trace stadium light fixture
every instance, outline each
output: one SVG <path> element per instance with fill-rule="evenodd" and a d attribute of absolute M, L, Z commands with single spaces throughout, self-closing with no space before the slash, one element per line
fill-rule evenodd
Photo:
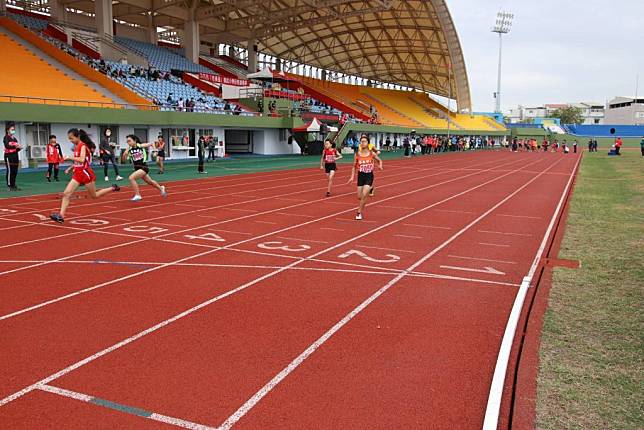
<path fill-rule="evenodd" d="M 491 31 L 499 35 L 499 58 L 498 71 L 497 90 L 495 94 L 495 112 L 500 113 L 501 111 L 501 80 L 502 58 L 502 35 L 510 32 L 514 18 L 514 14 L 502 11 L 498 11 L 496 21 Z"/>

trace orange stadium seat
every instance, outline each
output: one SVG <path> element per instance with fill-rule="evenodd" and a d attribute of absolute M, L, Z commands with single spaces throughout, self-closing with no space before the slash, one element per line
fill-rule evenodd
<path fill-rule="evenodd" d="M 11 62 L 16 67 L 4 67 L 0 69 L 0 102 L 10 101 L 8 96 L 30 97 L 34 99 L 10 99 L 13 102 L 72 105 L 102 107 L 114 107 L 114 101 L 100 93 L 83 82 L 75 79 L 50 64 L 7 35 L 0 33 L 0 44 L 3 48 L 4 58 L 11 58 Z M 51 99 L 46 101 L 41 99 Z"/>

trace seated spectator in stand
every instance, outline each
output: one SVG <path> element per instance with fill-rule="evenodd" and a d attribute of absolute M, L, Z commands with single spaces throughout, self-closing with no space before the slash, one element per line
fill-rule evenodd
<path fill-rule="evenodd" d="M 234 115 L 240 115 L 240 114 L 242 111 L 241 107 L 238 105 L 237 104 L 234 110 Z"/>

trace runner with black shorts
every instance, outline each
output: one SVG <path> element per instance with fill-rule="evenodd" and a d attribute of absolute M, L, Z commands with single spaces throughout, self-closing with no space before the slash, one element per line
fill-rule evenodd
<path fill-rule="evenodd" d="M 360 145 L 355 157 L 355 162 L 353 166 L 351 176 L 348 183 L 353 182 L 356 171 L 358 172 L 357 183 L 357 196 L 359 200 L 359 205 L 356 220 L 362 220 L 364 209 L 366 205 L 366 201 L 373 186 L 375 162 L 377 161 L 379 169 L 383 170 L 383 163 L 376 153 L 369 149 L 369 141 L 368 137 L 363 135 L 360 140 Z"/>
<path fill-rule="evenodd" d="M 137 181 L 139 179 L 141 179 L 148 184 L 153 186 L 158 189 L 163 197 L 168 197 L 164 186 L 160 185 L 149 176 L 149 168 L 147 164 L 147 148 L 148 148 L 154 145 L 151 143 L 142 143 L 137 135 L 127 135 L 127 141 L 128 147 L 121 158 L 123 163 L 128 157 L 132 160 L 134 171 L 129 177 L 129 180 L 135 194 L 131 201 L 138 201 L 142 199 Z"/>
<path fill-rule="evenodd" d="M 341 153 L 337 149 L 333 147 L 330 140 L 325 140 L 320 165 L 320 169 L 325 171 L 327 178 L 328 182 L 328 186 L 326 194 L 328 198 L 331 194 L 332 185 L 334 176 L 337 169 L 336 161 L 342 158 Z"/>

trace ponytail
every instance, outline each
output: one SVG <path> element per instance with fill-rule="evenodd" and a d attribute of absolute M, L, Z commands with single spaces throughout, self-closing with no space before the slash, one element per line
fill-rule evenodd
<path fill-rule="evenodd" d="M 76 128 L 73 128 L 68 131 L 68 134 L 72 134 L 75 138 L 76 137 L 88 147 L 92 153 L 96 150 L 96 146 L 88 134 L 85 130 Z"/>

